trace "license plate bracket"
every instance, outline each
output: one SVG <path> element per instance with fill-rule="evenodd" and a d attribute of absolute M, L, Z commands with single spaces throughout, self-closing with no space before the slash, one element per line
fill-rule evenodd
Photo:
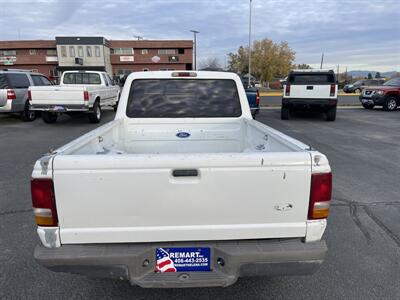
<path fill-rule="evenodd" d="M 210 265 L 211 259 L 211 253 L 210 248 L 196 247 L 184 247 L 172 248 L 166 247 L 164 248 L 157 248 L 155 252 L 156 260 L 156 269 L 155 271 L 160 273 L 167 272 L 204 272 L 211 271 Z"/>

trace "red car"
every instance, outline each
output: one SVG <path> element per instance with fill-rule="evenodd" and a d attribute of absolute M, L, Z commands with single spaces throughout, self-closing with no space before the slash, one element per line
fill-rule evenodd
<path fill-rule="evenodd" d="M 382 106 L 384 110 L 389 111 L 395 111 L 400 105 L 400 77 L 389 80 L 381 86 L 369 87 L 363 90 L 359 97 L 360 101 L 364 108 L 369 109 L 373 109 L 375 105 Z"/>

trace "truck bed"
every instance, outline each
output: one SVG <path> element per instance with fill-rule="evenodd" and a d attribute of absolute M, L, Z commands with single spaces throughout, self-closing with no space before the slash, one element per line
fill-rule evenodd
<path fill-rule="evenodd" d="M 169 121 L 164 124 L 140 123 L 114 121 L 62 147 L 59 152 L 66 155 L 109 155 L 116 154 L 120 155 L 127 154 L 176 154 L 183 153 L 187 154 L 206 153 L 254 153 L 277 152 L 296 152 L 305 150 L 307 146 L 265 125 L 251 120 L 242 119 L 229 122 L 220 123 L 216 121 L 192 122 L 188 121 L 182 122 Z M 191 136 L 184 138 L 176 137 L 180 132 Z"/>

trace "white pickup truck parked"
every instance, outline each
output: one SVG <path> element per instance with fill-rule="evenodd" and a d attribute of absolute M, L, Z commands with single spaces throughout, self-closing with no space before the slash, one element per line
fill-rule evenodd
<path fill-rule="evenodd" d="M 34 111 L 41 111 L 42 119 L 47 123 L 56 123 L 59 113 L 66 113 L 70 115 L 74 113 L 87 113 L 91 123 L 99 123 L 101 119 L 101 108 L 105 106 L 112 106 L 116 108 L 119 99 L 120 89 L 114 82 L 106 72 L 94 71 L 67 71 L 62 74 L 60 86 L 46 86 L 30 87 L 28 93 L 30 104 L 30 109 Z"/>
<path fill-rule="evenodd" d="M 242 83 L 236 74 L 222 72 L 166 71 L 132 73 L 128 78 L 123 89 L 115 120 L 88 133 L 39 159 L 34 166 L 31 183 L 34 212 L 41 244 L 36 247 L 34 256 L 38 263 L 54 271 L 127 279 L 133 284 L 145 287 L 229 286 L 242 276 L 268 275 L 311 274 L 323 263 L 327 248 L 322 236 L 326 227 L 332 188 L 331 170 L 326 157 L 308 146 L 277 131 L 253 119 Z"/>

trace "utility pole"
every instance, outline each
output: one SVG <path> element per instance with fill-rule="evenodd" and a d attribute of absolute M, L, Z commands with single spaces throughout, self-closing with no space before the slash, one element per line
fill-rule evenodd
<path fill-rule="evenodd" d="M 197 34 L 201 32 L 194 30 L 190 30 L 190 32 L 193 32 L 194 36 L 194 63 L 192 69 L 197 70 L 197 62 L 196 64 L 197 60 Z"/>
<path fill-rule="evenodd" d="M 250 8 L 249 13 L 249 66 L 248 83 L 248 87 L 252 86 L 251 85 L 251 36 L 252 12 L 252 0 L 250 0 L 249 4 Z"/>
<path fill-rule="evenodd" d="M 339 70 L 339 63 L 337 66 L 337 83 L 339 83 L 339 79 L 340 75 Z"/>
<path fill-rule="evenodd" d="M 139 41 L 139 40 L 143 40 L 143 37 L 138 35 L 134 35 L 135 38 Z"/>
<path fill-rule="evenodd" d="M 321 70 L 322 68 L 324 57 L 324 53 L 322 53 L 321 61 L 320 68 Z"/>

